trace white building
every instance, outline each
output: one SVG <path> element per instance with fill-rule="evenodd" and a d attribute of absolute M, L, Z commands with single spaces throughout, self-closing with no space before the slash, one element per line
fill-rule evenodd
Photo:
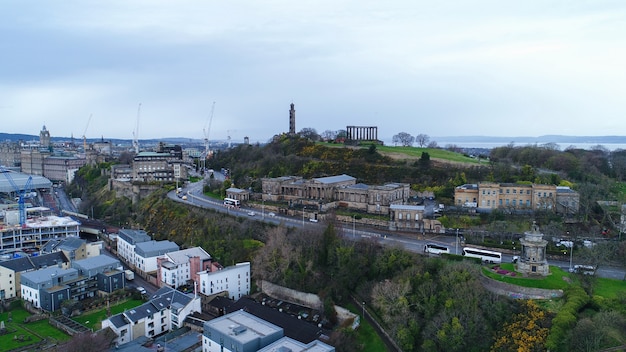
<path fill-rule="evenodd" d="M 236 300 L 250 293 L 250 262 L 244 262 L 213 272 L 204 272 L 198 273 L 200 284 L 200 292 L 205 295 L 212 295 L 220 292 L 227 291 L 230 298 Z"/>
<path fill-rule="evenodd" d="M 134 266 L 140 271 L 146 273 L 157 272 L 157 259 L 158 258 L 168 253 L 178 251 L 179 247 L 177 244 L 168 240 L 157 241 L 151 240 L 152 241 L 139 242 L 135 246 L 134 260 L 135 258 Z"/>
<path fill-rule="evenodd" d="M 176 288 L 191 281 L 199 284 L 199 278 L 198 273 L 210 270 L 212 262 L 212 258 L 205 250 L 200 247 L 194 247 L 173 252 L 166 253 L 164 256 L 157 258 L 157 277 L 159 281 L 170 287 Z"/>
<path fill-rule="evenodd" d="M 186 294 L 168 287 L 163 287 L 154 294 L 149 301 L 138 307 L 113 316 L 103 321 L 102 322 L 102 329 L 109 328 L 117 334 L 116 344 L 120 345 L 127 343 L 141 336 L 152 337 L 182 327 L 185 319 L 192 313 L 201 311 L 200 297 L 190 294 Z"/>
<path fill-rule="evenodd" d="M 124 261 L 129 264 L 134 265 L 136 261 L 135 256 L 135 248 L 138 243 L 149 241 L 152 239 L 145 231 L 141 230 L 124 229 L 120 229 L 118 233 L 117 242 L 117 246 L 118 256 Z"/>

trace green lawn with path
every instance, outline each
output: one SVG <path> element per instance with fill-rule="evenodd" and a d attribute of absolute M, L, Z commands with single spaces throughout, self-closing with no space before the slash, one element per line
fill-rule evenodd
<path fill-rule="evenodd" d="M 104 308 L 99 310 L 80 315 L 76 317 L 72 317 L 73 320 L 95 331 L 99 330 L 101 327 L 101 322 L 109 317 L 107 315 L 107 310 L 108 309 Z M 137 299 L 131 299 L 116 305 L 111 305 L 111 315 L 115 315 L 124 311 L 132 309 L 144 303 L 144 301 Z"/>
<path fill-rule="evenodd" d="M 546 289 L 564 289 L 571 285 L 570 273 L 563 270 L 556 266 L 549 266 L 550 275 L 543 277 L 523 277 L 521 273 L 515 271 L 514 264 L 507 263 L 496 265 L 501 268 L 511 272 L 515 272 L 515 276 L 500 274 L 497 273 L 492 270 L 492 266 L 483 266 L 483 272 L 486 276 L 496 280 L 524 287 L 528 287 Z"/>

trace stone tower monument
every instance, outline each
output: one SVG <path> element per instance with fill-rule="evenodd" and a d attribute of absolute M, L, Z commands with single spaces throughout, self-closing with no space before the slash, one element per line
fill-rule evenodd
<path fill-rule="evenodd" d="M 47 149 L 50 148 L 51 143 L 50 132 L 47 130 L 45 124 L 40 132 L 40 146 Z"/>
<path fill-rule="evenodd" d="M 524 273 L 526 275 L 534 275 L 547 276 L 549 273 L 549 268 L 546 256 L 546 245 L 549 242 L 543 239 L 543 234 L 539 232 L 538 226 L 533 222 L 532 230 L 525 232 L 525 237 L 520 239 L 521 247 L 521 255 L 517 264 L 517 271 Z"/>
<path fill-rule="evenodd" d="M 295 112 L 294 103 L 291 103 L 289 113 L 289 134 L 293 135 L 296 133 L 295 118 Z"/>

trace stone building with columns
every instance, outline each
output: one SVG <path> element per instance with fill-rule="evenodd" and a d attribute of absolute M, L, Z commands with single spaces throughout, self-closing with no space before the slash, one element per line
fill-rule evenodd
<path fill-rule="evenodd" d="M 362 142 L 374 142 L 379 143 L 376 126 L 346 126 L 346 144 Z"/>
<path fill-rule="evenodd" d="M 388 214 L 390 204 L 405 204 L 408 200 L 410 189 L 409 183 L 392 183 L 372 186 L 356 182 L 354 177 L 345 174 L 306 180 L 301 177 L 293 176 L 287 176 L 275 178 L 262 178 L 262 199 L 270 201 L 285 201 L 291 204 L 300 204 L 308 206 L 314 206 L 322 211 L 338 207 L 355 209 L 374 214 Z"/>

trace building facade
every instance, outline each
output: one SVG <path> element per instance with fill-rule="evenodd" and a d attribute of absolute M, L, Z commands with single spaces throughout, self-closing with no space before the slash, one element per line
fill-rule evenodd
<path fill-rule="evenodd" d="M 190 282 L 191 281 L 199 285 L 200 282 L 198 272 L 211 271 L 212 263 L 212 258 L 205 250 L 200 247 L 194 247 L 186 249 L 167 253 L 157 259 L 157 278 L 159 282 L 170 287 L 177 288 Z"/>
<path fill-rule="evenodd" d="M 228 297 L 234 300 L 236 300 L 250 293 L 250 284 L 251 280 L 250 271 L 250 262 L 243 262 L 232 266 L 226 267 L 221 270 L 213 271 L 206 271 L 198 273 L 199 279 L 199 292 L 208 296 L 223 292 L 228 292 Z"/>
<path fill-rule="evenodd" d="M 163 287 L 153 294 L 149 301 L 140 306 L 116 315 L 102 321 L 102 329 L 109 328 L 118 336 L 115 341 L 117 345 L 122 345 L 142 336 L 153 337 L 178 328 L 182 327 L 185 319 L 194 312 L 200 312 L 201 308 L 199 297 L 190 294 L 186 294 L 168 287 Z"/>
<path fill-rule="evenodd" d="M 156 241 L 153 240 L 142 242 L 136 244 L 134 258 L 135 258 L 134 267 L 139 271 L 146 273 L 152 273 L 157 271 L 157 258 L 158 258 L 168 253 L 177 251 L 180 249 L 177 244 L 168 240 Z"/>
<path fill-rule="evenodd" d="M 568 187 L 562 187 L 553 185 L 535 184 L 493 183 L 480 183 L 478 184 L 466 184 L 455 188 L 455 205 L 459 207 L 473 207 L 484 210 L 495 209 L 526 210 L 539 211 L 537 210 L 550 211 L 572 214 L 577 213 L 579 209 L 579 194 Z"/>
<path fill-rule="evenodd" d="M 262 199 L 273 201 L 287 201 L 291 203 L 299 203 L 316 206 L 323 210 L 339 207 L 344 207 L 361 210 L 369 213 L 380 214 L 388 214 L 390 205 L 395 204 L 406 204 L 410 194 L 410 185 L 405 183 L 391 183 L 373 186 L 357 183 L 354 177 L 345 174 L 306 180 L 300 177 L 290 176 L 262 179 Z"/>

